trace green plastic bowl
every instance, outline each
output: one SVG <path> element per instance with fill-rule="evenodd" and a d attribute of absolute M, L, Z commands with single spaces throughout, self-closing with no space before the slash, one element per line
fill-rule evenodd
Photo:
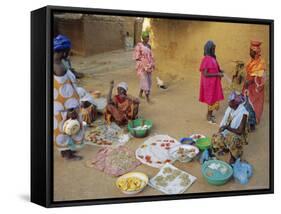
<path fill-rule="evenodd" d="M 205 138 L 203 138 L 197 139 L 195 144 L 201 151 L 205 151 L 203 150 L 210 148 L 211 144 L 211 139 L 207 137 Z"/>
<path fill-rule="evenodd" d="M 137 120 L 133 120 L 128 123 L 128 129 L 131 134 L 135 137 L 138 138 L 144 138 L 144 137 L 148 136 L 149 133 L 151 129 L 153 124 L 151 120 L 139 119 L 135 119 Z M 144 130 L 136 130 L 135 128 L 140 126 L 144 126 L 145 125 L 149 126 L 149 128 Z"/>
<path fill-rule="evenodd" d="M 218 185 L 216 186 L 223 185 L 228 182 L 231 178 L 233 174 L 233 170 L 231 166 L 227 163 L 219 160 L 210 160 L 203 163 L 201 170 L 203 176 L 208 183 L 212 185 Z M 223 173 L 222 173 L 218 170 L 214 170 L 209 168 L 208 166 L 213 163 L 223 165 L 227 170 Z"/>

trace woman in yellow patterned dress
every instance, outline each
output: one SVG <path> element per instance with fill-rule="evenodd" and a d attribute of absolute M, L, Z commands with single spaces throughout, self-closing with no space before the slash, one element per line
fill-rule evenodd
<path fill-rule="evenodd" d="M 249 113 L 244 106 L 243 101 L 243 97 L 235 92 L 232 92 L 229 97 L 229 106 L 226 110 L 223 118 L 221 122 L 219 132 L 212 136 L 212 143 L 211 148 L 212 154 L 216 156 L 217 159 L 220 159 L 230 163 L 233 163 L 236 159 L 241 157 L 243 153 L 243 146 L 248 144 L 247 131 L 246 127 L 247 125 L 247 121 Z"/>
<path fill-rule="evenodd" d="M 83 145 L 83 141 L 84 133 L 82 121 L 80 111 L 79 96 L 73 83 L 73 81 L 70 77 L 69 73 L 70 71 L 65 69 L 64 65 L 62 64 L 61 60 L 64 55 L 64 50 L 71 47 L 66 37 L 60 37 L 62 36 L 54 38 L 54 48 L 53 46 L 54 54 L 53 56 L 54 62 L 53 68 L 54 74 L 53 78 L 54 88 L 53 96 L 54 100 L 54 136 L 54 143 L 56 147 L 60 152 L 63 158 L 74 160 L 79 160 L 83 157 L 76 155 L 76 150 Z M 65 121 L 69 119 L 78 120 L 80 125 L 79 132 L 72 135 L 66 134 L 63 129 Z"/>

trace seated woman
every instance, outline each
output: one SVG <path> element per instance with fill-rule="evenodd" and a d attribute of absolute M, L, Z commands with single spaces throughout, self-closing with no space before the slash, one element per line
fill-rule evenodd
<path fill-rule="evenodd" d="M 94 99 L 85 89 L 81 87 L 77 87 L 76 89 L 78 93 L 80 98 L 81 110 L 82 117 L 83 121 L 87 123 L 88 127 L 89 126 L 96 120 L 97 116 L 97 108 L 95 104 Z"/>
<path fill-rule="evenodd" d="M 117 123 L 119 125 L 123 125 L 127 124 L 129 120 L 133 120 L 137 118 L 139 105 L 139 100 L 135 98 L 129 97 L 127 94 L 128 89 L 128 85 L 124 82 L 119 83 L 117 87 L 117 93 L 119 93 L 112 98 L 112 92 L 114 85 L 114 81 L 111 81 L 110 86 L 110 88 L 108 96 L 108 103 L 106 107 L 105 114 L 105 120 L 109 123 L 113 121 Z"/>
<path fill-rule="evenodd" d="M 249 113 L 244 106 L 243 101 L 244 101 L 242 96 L 235 92 L 232 92 L 229 97 L 229 107 L 227 108 L 223 118 L 221 122 L 219 132 L 213 135 L 212 140 L 211 150 L 213 155 L 215 155 L 217 159 L 220 159 L 230 163 L 232 163 L 238 158 L 242 156 L 243 150 L 243 146 L 248 144 L 246 125 L 247 127 L 247 121 Z"/>

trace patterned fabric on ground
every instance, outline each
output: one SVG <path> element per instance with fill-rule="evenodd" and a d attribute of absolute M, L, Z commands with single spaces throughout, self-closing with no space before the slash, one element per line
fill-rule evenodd
<path fill-rule="evenodd" d="M 91 164 L 93 164 L 95 168 L 96 168 L 101 171 L 103 171 L 107 174 L 113 176 L 119 176 L 131 171 L 135 168 L 141 164 L 134 156 L 134 153 L 124 146 L 121 146 L 117 148 L 104 148 L 100 149 L 95 157 L 91 160 Z"/>
<path fill-rule="evenodd" d="M 191 175 L 184 171 L 180 170 L 172 165 L 168 163 L 167 162 L 160 170 L 157 175 L 150 179 L 149 184 L 152 187 L 166 194 L 180 194 L 185 192 L 192 184 L 197 178 Z"/>
<path fill-rule="evenodd" d="M 152 137 L 151 137 L 144 142 L 136 151 L 136 158 L 139 160 L 143 163 L 148 165 L 152 167 L 158 168 L 162 167 L 165 163 L 171 163 L 175 161 L 171 156 L 169 153 L 170 149 L 176 146 L 182 145 L 177 141 L 177 140 L 167 135 L 156 135 Z"/>

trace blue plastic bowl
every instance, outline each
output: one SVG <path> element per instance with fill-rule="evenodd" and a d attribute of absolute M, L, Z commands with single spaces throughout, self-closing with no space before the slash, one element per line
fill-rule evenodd
<path fill-rule="evenodd" d="M 195 142 L 192 138 L 186 137 L 188 138 L 182 138 L 180 139 L 180 143 L 185 144 L 189 144 L 190 145 L 195 144 Z"/>
<path fill-rule="evenodd" d="M 214 185 L 223 185 L 228 182 L 231 178 L 233 174 L 233 170 L 231 166 L 225 162 L 218 160 L 210 160 L 203 163 L 201 170 L 203 176 L 209 184 Z M 227 169 L 225 173 L 221 173 L 220 170 L 218 170 L 210 169 L 208 166 L 213 163 L 218 164 L 225 166 Z"/>

